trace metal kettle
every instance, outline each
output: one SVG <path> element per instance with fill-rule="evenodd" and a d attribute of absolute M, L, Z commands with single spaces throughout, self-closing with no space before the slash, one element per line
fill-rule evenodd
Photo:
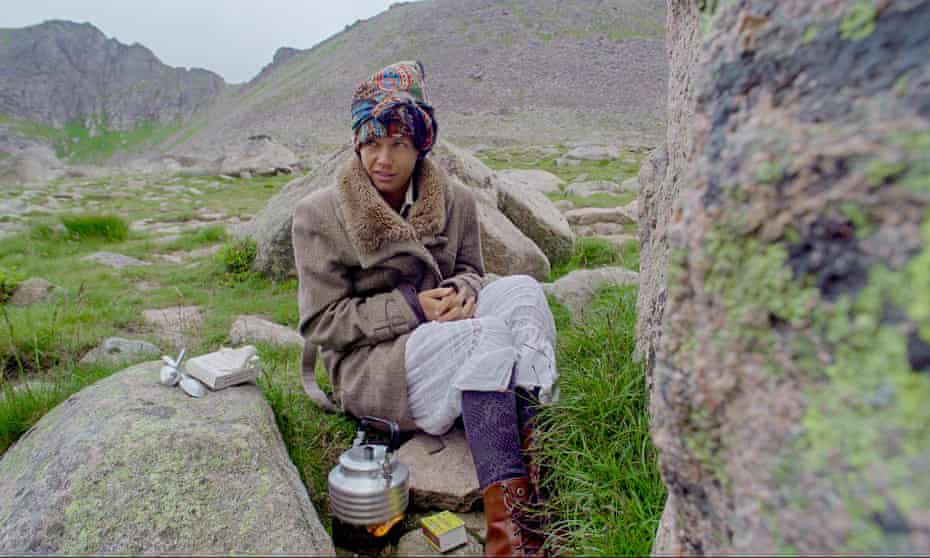
<path fill-rule="evenodd" d="M 328 477 L 328 488 L 330 508 L 333 514 L 342 521 L 354 525 L 367 527 L 371 531 L 386 531 L 397 521 L 402 518 L 408 504 L 410 475 L 408 467 L 398 461 L 396 453 L 400 443 L 399 427 L 395 422 L 375 417 L 367 416 L 361 418 L 353 446 L 340 456 L 338 465 L 331 470 Z M 390 440 L 389 445 L 366 443 L 367 432 L 372 423 L 381 423 L 390 429 Z"/>

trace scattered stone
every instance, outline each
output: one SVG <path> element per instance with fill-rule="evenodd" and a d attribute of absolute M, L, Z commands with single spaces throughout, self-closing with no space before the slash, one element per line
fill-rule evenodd
<path fill-rule="evenodd" d="M 617 146 L 595 145 L 587 145 L 577 147 L 569 151 L 564 157 L 571 159 L 590 160 L 594 161 L 609 160 L 617 158 L 620 154 L 620 150 Z"/>
<path fill-rule="evenodd" d="M 303 337 L 293 329 L 267 320 L 259 316 L 249 315 L 239 315 L 235 320 L 230 330 L 230 338 L 233 345 L 253 344 L 257 342 L 266 342 L 283 346 L 292 345 L 302 347 L 304 343 Z"/>
<path fill-rule="evenodd" d="M 570 224 L 574 226 L 583 225 L 592 225 L 596 223 L 636 224 L 637 222 L 636 214 L 631 212 L 625 207 L 616 207 L 612 208 L 579 208 L 566 211 L 564 214 Z"/>
<path fill-rule="evenodd" d="M 542 285 L 546 294 L 551 295 L 568 309 L 573 319 L 578 322 L 583 320 L 590 303 L 597 291 L 607 286 L 636 284 L 638 280 L 638 273 L 621 267 L 605 267 L 596 269 L 579 269 L 572 272 L 553 283 L 546 283 Z"/>
<path fill-rule="evenodd" d="M 160 555 L 233 554 L 289 554 L 333 556 L 336 550 L 321 523 L 283 443 L 273 413 L 258 387 L 247 384 L 209 393 L 204 399 L 191 399 L 180 390 L 159 384 L 159 362 L 149 362 L 121 371 L 80 391 L 51 411 L 0 457 L 0 499 L 3 503 L 0 527 L 0 554 Z"/>
<path fill-rule="evenodd" d="M 634 200 L 629 203 L 623 207 L 628 214 L 636 218 L 638 224 L 639 219 L 639 215 L 640 209 L 638 200 Z"/>
<path fill-rule="evenodd" d="M 628 234 L 614 234 L 610 235 L 604 235 L 600 237 L 609 242 L 619 248 L 623 247 L 626 244 L 632 242 L 639 242 L 639 237 L 634 235 Z"/>
<path fill-rule="evenodd" d="M 133 284 L 134 288 L 139 291 L 143 292 L 147 292 L 155 290 L 161 287 L 156 283 L 148 281 L 140 281 Z"/>
<path fill-rule="evenodd" d="M 179 264 L 183 263 L 183 259 L 179 254 L 175 253 L 171 253 L 169 254 L 157 254 L 158 258 L 168 263 Z"/>
<path fill-rule="evenodd" d="M 557 167 L 576 166 L 580 165 L 580 160 L 560 157 L 553 160 Z"/>
<path fill-rule="evenodd" d="M 509 183 L 521 190 L 529 191 L 531 190 L 546 193 L 558 192 L 564 181 L 557 176 L 546 171 L 533 169 L 528 170 L 520 169 L 506 169 L 497 171 L 498 178 L 504 183 Z"/>
<path fill-rule="evenodd" d="M 421 509 L 445 509 L 460 512 L 469 511 L 481 496 L 476 472 L 464 433 L 460 428 L 453 428 L 449 433 L 438 437 L 419 432 L 398 450 L 398 459 L 410 468 L 410 506 Z"/>
<path fill-rule="evenodd" d="M 158 245 L 165 245 L 170 244 L 182 238 L 180 234 L 170 234 L 154 239 L 153 242 Z"/>
<path fill-rule="evenodd" d="M 110 252 L 101 251 L 82 258 L 83 261 L 93 261 L 97 263 L 118 269 L 129 267 L 142 266 L 147 266 L 151 264 L 132 257 Z"/>
<path fill-rule="evenodd" d="M 196 306 L 176 306 L 167 308 L 143 310 L 143 320 L 156 330 L 156 335 L 177 348 L 187 346 L 190 335 L 200 326 L 202 319 L 202 313 L 200 308 Z"/>
<path fill-rule="evenodd" d="M 57 287 L 43 278 L 30 278 L 20 283 L 7 303 L 14 306 L 28 306 L 46 300 L 54 295 L 56 291 L 63 292 Z"/>
<path fill-rule="evenodd" d="M 604 181 L 588 181 L 586 182 L 575 182 L 569 185 L 566 189 L 566 194 L 582 196 L 586 197 L 598 193 L 615 193 L 619 191 L 620 186 L 614 182 Z"/>
<path fill-rule="evenodd" d="M 245 143 L 235 147 L 227 153 L 220 163 L 220 172 L 225 175 L 249 178 L 253 175 L 268 176 L 280 173 L 291 174 L 293 169 L 299 162 L 298 157 L 288 148 L 278 143 L 269 136 L 261 134 L 249 137 Z"/>
<path fill-rule="evenodd" d="M 640 185 L 638 177 L 633 177 L 625 180 L 621 183 L 620 187 L 620 191 L 626 193 L 638 193 L 640 190 Z"/>
<path fill-rule="evenodd" d="M 624 226 L 616 223 L 595 223 L 591 226 L 595 234 L 603 236 L 621 234 L 624 230 Z"/>
<path fill-rule="evenodd" d="M 395 556 L 400 557 L 433 557 L 438 555 L 437 551 L 428 541 L 420 529 L 416 529 L 407 533 L 401 537 L 398 543 Z M 483 545 L 476 537 L 466 530 L 467 543 L 466 544 L 442 554 L 442 556 L 458 556 L 479 557 L 484 556 L 484 549 Z"/>
<path fill-rule="evenodd" d="M 104 362 L 111 363 L 127 363 L 134 360 L 140 360 L 146 357 L 158 357 L 161 353 L 160 349 L 152 343 L 140 340 L 133 340 L 116 337 L 112 337 L 105 340 L 97 347 L 91 350 L 82 357 L 79 362 L 84 363 Z"/>
<path fill-rule="evenodd" d="M 574 204 L 571 200 L 561 199 L 563 200 L 558 200 L 554 202 L 554 206 L 564 213 L 566 211 L 574 208 Z"/>
<path fill-rule="evenodd" d="M 596 236 L 592 226 L 586 225 L 579 226 L 573 226 L 573 230 L 577 236 L 583 237 L 587 237 Z"/>

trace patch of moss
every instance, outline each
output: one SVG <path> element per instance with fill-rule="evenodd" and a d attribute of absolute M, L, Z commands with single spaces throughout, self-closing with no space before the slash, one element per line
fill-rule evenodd
<path fill-rule="evenodd" d="M 870 0 L 862 0 L 850 6 L 842 20 L 840 26 L 840 35 L 845 39 L 854 41 L 863 39 L 875 32 L 877 12 L 873 2 Z"/>
<path fill-rule="evenodd" d="M 802 38 L 802 44 L 807 44 L 811 42 L 816 38 L 820 31 L 820 28 L 816 25 L 809 25 L 805 30 L 804 34 Z"/>

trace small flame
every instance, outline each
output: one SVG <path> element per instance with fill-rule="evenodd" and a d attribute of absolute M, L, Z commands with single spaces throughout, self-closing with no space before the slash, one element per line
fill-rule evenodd
<path fill-rule="evenodd" d="M 402 513 L 381 524 L 368 526 L 366 527 L 367 531 L 375 537 L 381 537 L 388 533 L 393 526 L 404 518 L 404 514 Z"/>

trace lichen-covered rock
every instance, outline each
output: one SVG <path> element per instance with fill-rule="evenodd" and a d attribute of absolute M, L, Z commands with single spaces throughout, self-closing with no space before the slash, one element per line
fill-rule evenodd
<path fill-rule="evenodd" d="M 664 185 L 681 184 L 677 207 L 666 216 L 669 251 L 667 294 L 655 361 L 651 426 L 663 477 L 675 502 L 678 536 L 685 553 L 696 554 L 800 553 L 805 554 L 865 553 L 922 554 L 930 551 L 930 296 L 930 32 L 930 2 L 834 2 L 829 0 L 755 0 L 703 3 L 707 22 L 699 66 L 690 70 L 673 59 L 671 75 L 700 75 L 692 84 L 696 101 L 688 155 L 671 149 Z M 697 27 L 696 1 L 670 1 L 670 39 Z M 654 216 L 663 206 L 652 189 L 648 213 Z"/>
<path fill-rule="evenodd" d="M 249 384 L 211 393 L 202 399 L 191 399 L 180 390 L 158 384 L 158 361 L 132 367 L 80 391 L 51 411 L 0 458 L 0 554 L 185 554 L 268 554 L 334 555 L 334 549 L 315 512 L 276 427 L 275 418 L 258 388 Z"/>

